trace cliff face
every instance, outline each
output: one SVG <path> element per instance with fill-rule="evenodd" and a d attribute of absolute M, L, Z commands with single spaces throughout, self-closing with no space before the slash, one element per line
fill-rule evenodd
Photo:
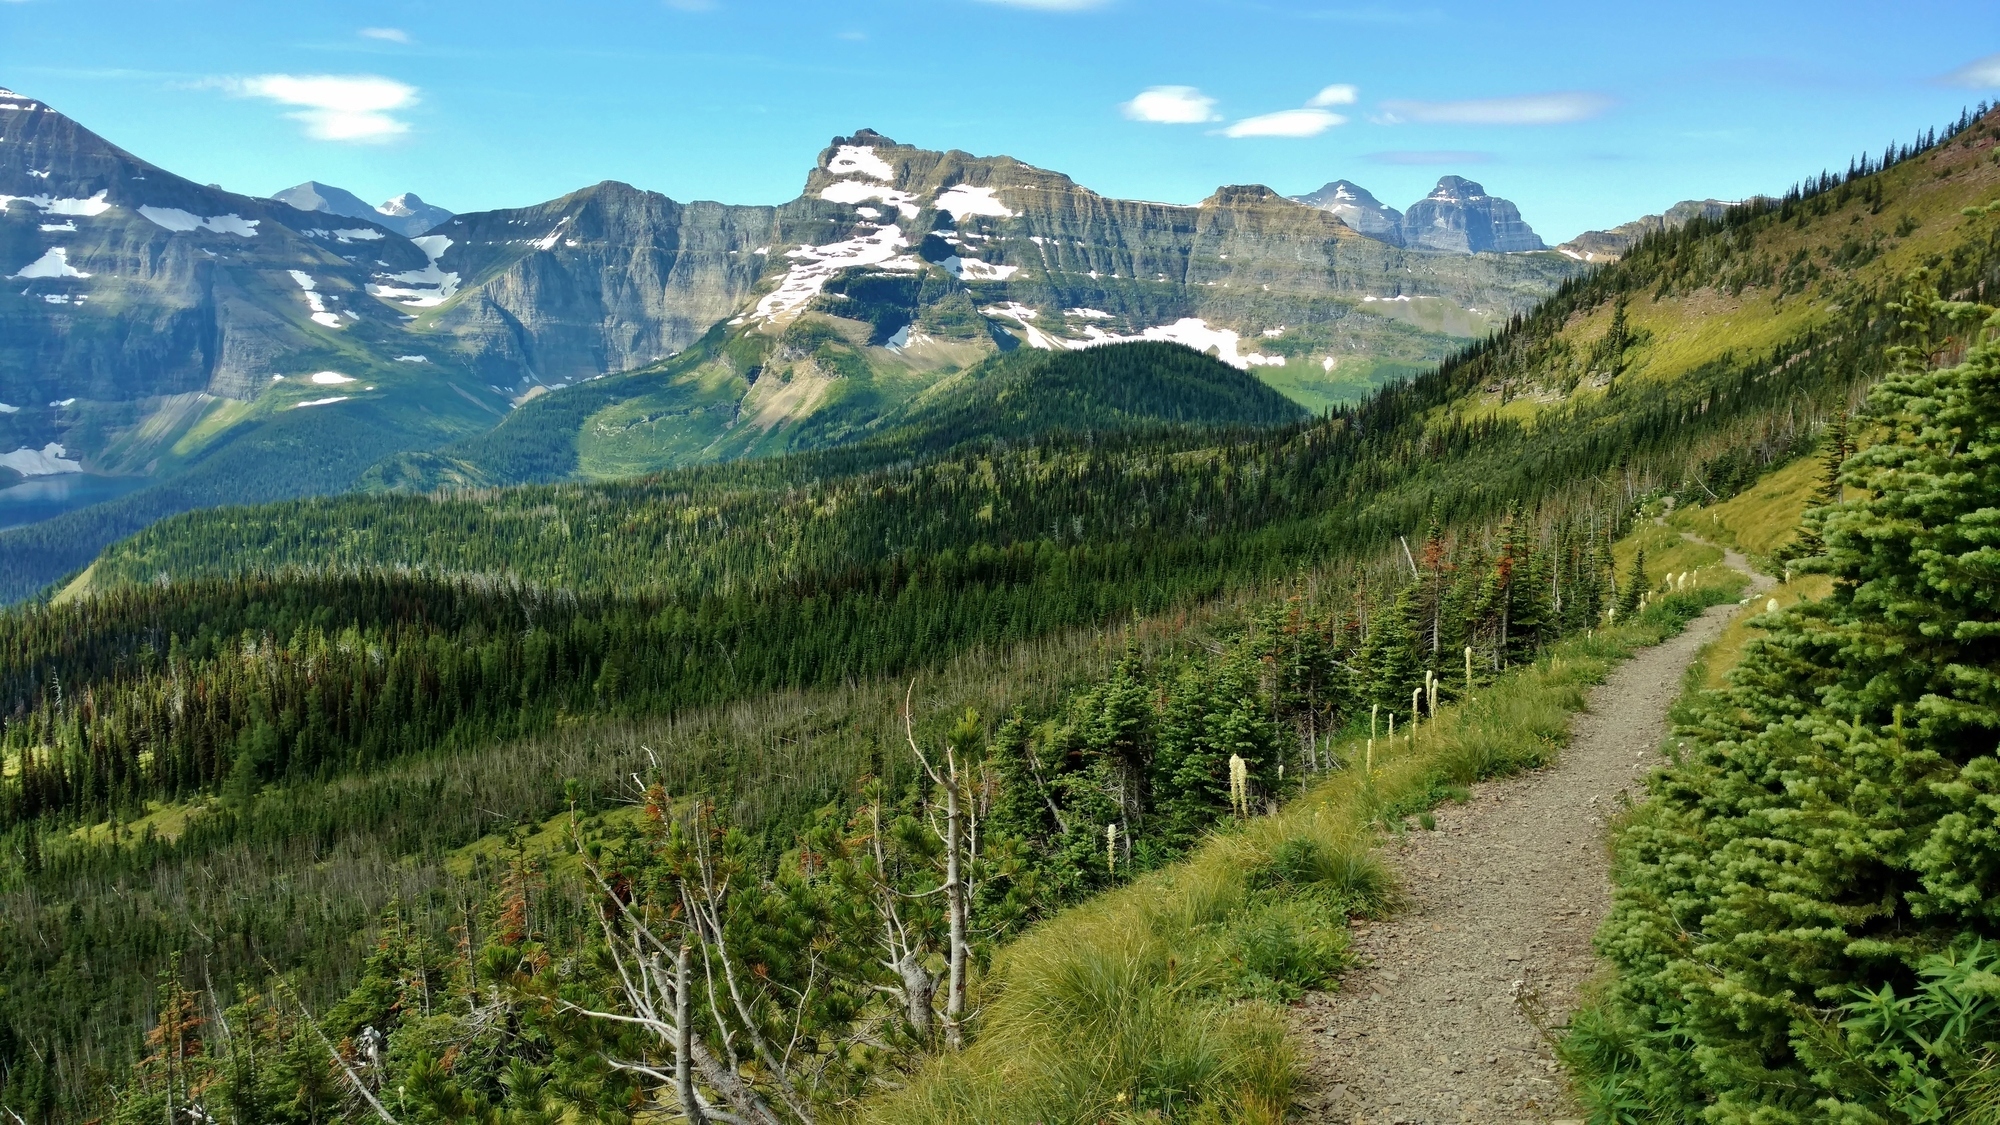
<path fill-rule="evenodd" d="M 539 206 L 457 216 L 438 227 L 430 237 L 449 240 L 438 260 L 439 269 L 462 278 L 456 298 L 421 323 L 422 330 L 447 335 L 489 382 L 522 388 L 531 382 L 556 384 L 638 367 L 683 349 L 738 308 L 764 270 L 765 257 L 777 235 L 774 207 L 733 207 L 709 202 L 687 203 L 608 181 Z"/>
<path fill-rule="evenodd" d="M 1411 205 L 1404 213 L 1403 242 L 1412 247 L 1457 253 L 1544 251 L 1547 247 L 1522 218 L 1517 207 L 1509 201 L 1488 195 L 1481 184 L 1456 176 L 1444 176 L 1429 196 Z"/>
<path fill-rule="evenodd" d="M 0 399 L 23 408 L 53 400 L 118 401 L 195 392 L 236 399 L 254 398 L 290 365 L 400 333 L 401 311 L 369 295 L 384 275 L 424 269 L 427 258 L 413 244 L 378 226 L 197 185 L 131 156 L 38 101 L 7 93 L 0 102 L 0 271 L 10 283 L 0 292 Z"/>
<path fill-rule="evenodd" d="M 1384 300 L 1430 298 L 1504 314 L 1525 309 L 1554 289 L 1575 267 L 1551 257 L 1506 259 L 1404 249 L 1364 236 L 1331 211 L 1289 200 L 1262 186 L 1225 187 L 1196 207 L 1108 199 L 1062 176 L 1009 159 L 917 150 L 869 133 L 838 140 L 821 155 L 801 200 L 780 211 L 783 246 L 775 252 L 759 306 L 747 319 L 780 317 L 814 302 L 830 313 L 866 296 L 879 302 L 893 288 L 914 293 L 943 273 L 962 285 L 982 308 L 1031 308 L 1040 335 L 1056 333 L 1052 319 L 1081 308 L 1100 333 L 1154 327 L 1191 316 L 1245 331 L 1345 320 Z M 1484 208 L 1500 235 L 1479 234 L 1478 241 L 1516 248 L 1532 237 L 1511 206 L 1471 190 L 1455 214 Z M 899 318 L 876 308 L 861 316 L 892 332 Z M 819 276 L 842 262 L 850 272 L 836 281 Z M 914 319 L 922 298 L 913 296 L 904 323 Z M 1442 204 L 1427 212 L 1447 224 Z M 857 287 L 855 274 L 878 284 Z"/>

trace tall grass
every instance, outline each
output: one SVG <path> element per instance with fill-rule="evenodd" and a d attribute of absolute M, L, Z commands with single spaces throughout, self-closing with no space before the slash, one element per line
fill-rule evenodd
<path fill-rule="evenodd" d="M 1305 990 L 1330 986 L 1349 963 L 1347 920 L 1391 908 L 1394 888 L 1374 850 L 1385 832 L 1409 831 L 1408 821 L 1479 780 L 1551 763 L 1589 689 L 1636 649 L 1673 635 L 1706 606 L 1735 598 L 1741 576 L 1719 573 L 1691 592 L 1662 600 L 1626 625 L 1559 643 L 1534 664 L 1511 671 L 1414 732 L 1375 742 L 1371 772 L 1364 738 L 1337 748 L 1345 768 L 1313 784 L 1271 816 L 1250 818 L 1213 835 L 1188 858 L 1057 916 L 1001 950 L 979 985 L 978 1041 L 963 1053 L 937 1059 L 903 1088 L 859 1109 L 856 1119 L 887 1125 L 1018 1125 L 1153 1120 L 1259 1123 L 1284 1121 L 1298 1074 L 1281 1006 Z"/>

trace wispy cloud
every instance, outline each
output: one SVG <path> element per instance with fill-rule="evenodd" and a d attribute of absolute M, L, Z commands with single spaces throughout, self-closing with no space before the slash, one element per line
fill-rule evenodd
<path fill-rule="evenodd" d="M 1424 151 L 1386 151 L 1367 154 L 1362 158 L 1373 163 L 1391 165 L 1456 165 L 1490 163 L 1494 160 L 1494 154 L 1488 152 L 1447 150 L 1428 150 Z"/>
<path fill-rule="evenodd" d="M 368 27 L 360 29 L 358 33 L 361 37 L 402 44 L 408 44 L 412 41 L 410 35 L 402 29 L 385 27 Z"/>
<path fill-rule="evenodd" d="M 1214 111 L 1215 99 L 1205 95 L 1197 88 L 1189 86 L 1155 86 L 1147 89 L 1120 107 L 1124 115 L 1131 120 L 1167 124 L 1194 124 L 1220 120 Z"/>
<path fill-rule="evenodd" d="M 407 84 L 376 75 L 298 75 L 274 74 L 222 81 L 221 85 L 239 95 L 263 98 L 300 109 L 286 115 L 305 124 L 307 135 L 316 139 L 349 142 L 383 142 L 408 132 L 409 124 L 390 113 L 416 104 L 418 91 Z"/>
<path fill-rule="evenodd" d="M 1012 7 L 1051 11 L 1080 11 L 1104 6 L 1110 0 L 983 0 L 983 2 Z"/>
<path fill-rule="evenodd" d="M 1942 77 L 1941 81 L 1950 85 L 1973 88 L 2000 88 L 2000 54 L 1993 54 L 1969 63 Z"/>
<path fill-rule="evenodd" d="M 1224 135 L 1234 138 L 1253 137 L 1290 137 L 1294 138 L 1315 136 L 1334 126 L 1344 124 L 1348 118 L 1319 108 L 1304 108 L 1275 112 L 1251 117 L 1234 122 L 1222 131 Z"/>
<path fill-rule="evenodd" d="M 1391 100 L 1383 102 L 1380 120 L 1384 124 L 1543 125 L 1571 123 L 1597 117 L 1615 104 L 1609 96 L 1592 92 L 1559 92 L 1555 93 L 1450 101 Z"/>
<path fill-rule="evenodd" d="M 1306 103 L 1308 107 L 1321 108 L 1336 105 L 1350 105 L 1358 100 L 1358 88 L 1351 84 L 1334 84 L 1325 87 Z"/>
<path fill-rule="evenodd" d="M 1359 89 L 1351 84 L 1332 84 L 1324 87 L 1306 102 L 1304 108 L 1275 111 L 1238 120 L 1220 131 L 1223 135 L 1234 138 L 1255 137 L 1282 137 L 1299 138 L 1316 136 L 1330 128 L 1347 123 L 1348 117 L 1330 111 L 1326 107 L 1338 105 L 1350 105 L 1358 101 Z"/>

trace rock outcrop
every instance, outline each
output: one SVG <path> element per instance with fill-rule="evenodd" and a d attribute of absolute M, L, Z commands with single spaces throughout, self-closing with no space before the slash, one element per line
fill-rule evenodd
<path fill-rule="evenodd" d="M 1696 217 L 1719 218 L 1734 204 L 1709 198 L 1701 201 L 1685 201 L 1675 204 L 1663 214 L 1649 215 L 1607 230 L 1586 232 L 1557 247 L 1558 251 L 1576 260 L 1591 263 L 1615 261 L 1621 257 L 1646 234 L 1679 228 Z"/>

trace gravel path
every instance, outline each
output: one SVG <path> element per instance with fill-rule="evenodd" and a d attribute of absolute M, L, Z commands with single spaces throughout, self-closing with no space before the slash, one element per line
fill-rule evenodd
<path fill-rule="evenodd" d="M 1638 798 L 1666 730 L 1666 716 L 1687 665 L 1739 609 L 1733 604 L 1711 608 L 1678 636 L 1635 655 L 1592 692 L 1556 767 L 1478 786 L 1470 803 L 1438 808 L 1436 832 L 1412 831 L 1383 849 L 1405 895 L 1404 909 L 1387 922 L 1357 922 L 1353 936 L 1362 967 L 1344 976 L 1339 993 L 1312 993 L 1293 1010 L 1294 1035 L 1305 1073 L 1294 1120 L 1361 1125 L 1444 1125 L 1582 1121 L 1546 1037 L 1535 1027 L 1563 1024 L 1596 966 L 1590 940 L 1610 906 L 1609 857 L 1604 831 L 1622 793 Z M 1727 564 L 1749 573 L 1747 561 L 1730 551 Z M 1770 580 L 1753 575 L 1753 592 L 1767 588 Z"/>

